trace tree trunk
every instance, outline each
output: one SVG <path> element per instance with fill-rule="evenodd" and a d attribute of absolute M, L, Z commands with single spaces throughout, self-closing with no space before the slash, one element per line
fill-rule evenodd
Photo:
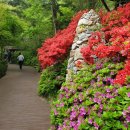
<path fill-rule="evenodd" d="M 109 10 L 110 12 L 110 10 L 105 1 L 106 0 L 101 0 L 101 1 L 108 12 Z"/>
<path fill-rule="evenodd" d="M 57 15 L 56 4 L 56 0 L 52 0 L 51 2 L 51 6 L 52 16 L 53 24 L 54 32 L 56 35 L 57 27 Z"/>

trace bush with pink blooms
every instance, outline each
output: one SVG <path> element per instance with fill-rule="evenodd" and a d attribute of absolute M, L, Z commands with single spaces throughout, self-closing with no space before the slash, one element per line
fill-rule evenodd
<path fill-rule="evenodd" d="M 130 126 L 130 81 L 128 80 L 126 81 L 126 85 L 120 85 L 114 84 L 114 79 L 117 74 L 119 70 L 123 69 L 124 65 L 124 63 L 123 62 L 114 64 L 112 60 L 110 60 L 105 63 L 101 62 L 98 63 L 93 65 L 89 65 L 84 68 L 76 75 L 74 75 L 73 80 L 68 83 L 64 83 L 60 91 L 60 93 L 57 99 L 53 103 L 53 108 L 51 112 L 52 130 L 92 130 L 96 129 L 103 130 L 111 130 L 109 129 L 116 130 L 127 130 Z"/>

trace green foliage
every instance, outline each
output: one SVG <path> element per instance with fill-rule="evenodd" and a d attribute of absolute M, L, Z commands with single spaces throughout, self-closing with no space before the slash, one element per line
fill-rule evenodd
<path fill-rule="evenodd" d="M 43 70 L 40 80 L 38 90 L 39 95 L 42 96 L 47 97 L 51 97 L 56 96 L 58 91 L 60 88 L 62 83 L 65 81 L 66 71 L 67 62 L 65 61 L 62 63 L 56 64 L 53 66 L 49 67 L 44 70 Z"/>
<path fill-rule="evenodd" d="M 0 78 L 4 76 L 6 74 L 7 68 L 7 62 L 5 61 L 0 61 Z"/>
<path fill-rule="evenodd" d="M 22 31 L 23 31 L 26 26 L 25 21 L 24 23 L 23 19 L 20 19 L 15 12 L 16 8 L 3 3 L 0 3 L 0 19 L 1 17 L 0 24 L 0 41 L 1 39 L 0 46 L 0 50 L 1 48 L 0 52 L 3 53 L 4 46 L 12 45 L 16 45 L 15 44 L 20 42 L 21 36 Z M 2 53 L 1 56 L 3 55 Z"/>
<path fill-rule="evenodd" d="M 61 7 L 60 9 L 60 13 L 62 13 L 62 15 L 58 15 L 58 18 L 57 19 L 60 24 L 60 29 L 62 29 L 66 27 L 69 23 L 71 18 L 73 17 L 74 13 L 74 12 L 71 8 L 65 7 Z"/>
<path fill-rule="evenodd" d="M 53 126 L 56 126 L 52 129 L 57 129 L 57 127 L 63 129 L 63 128 L 74 129 L 74 126 L 75 127 L 80 130 L 93 130 L 99 128 L 97 129 L 106 130 L 112 129 L 119 130 L 117 129 L 127 130 L 126 126 L 130 125 L 129 122 L 125 124 L 126 120 L 126 116 L 122 114 L 126 112 L 130 112 L 127 110 L 130 105 L 130 99 L 128 96 L 128 92 L 129 94 L 130 90 L 129 86 L 123 86 L 115 85 L 113 84 L 113 80 L 117 73 L 122 67 L 123 69 L 123 63 L 117 63 L 115 64 L 110 61 L 109 62 L 103 63 L 98 63 L 94 65 L 88 65 L 81 70 L 77 75 L 73 75 L 73 79 L 72 81 L 63 83 L 63 85 L 60 90 L 59 93 L 58 98 L 53 101 L 53 105 L 51 113 L 51 122 Z M 129 81 L 129 76 L 128 79 Z"/>

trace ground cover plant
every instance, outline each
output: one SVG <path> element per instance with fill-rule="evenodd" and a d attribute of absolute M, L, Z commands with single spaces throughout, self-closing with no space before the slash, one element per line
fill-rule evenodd
<path fill-rule="evenodd" d="M 40 79 L 38 89 L 38 94 L 41 96 L 45 96 L 43 97 L 49 98 L 56 97 L 57 95 L 58 90 L 60 89 L 63 82 L 65 82 L 66 70 L 67 64 L 67 60 L 63 61 L 65 62 L 59 64 L 59 63 L 54 65 L 54 66 L 47 67 L 44 71 L 43 69 Z"/>
<path fill-rule="evenodd" d="M 77 75 L 73 75 L 72 81 L 64 82 L 59 92 L 57 99 L 53 102 L 52 107 L 51 116 L 52 130 L 93 130 L 97 129 L 102 130 L 129 130 L 130 126 L 130 14 L 128 10 L 130 10 L 130 2 L 122 7 L 120 7 L 116 10 L 106 13 L 100 13 L 102 26 L 103 26 L 101 30 L 93 33 L 89 40 L 86 44 L 86 47 L 82 48 L 81 52 L 87 64 Z M 91 55 L 95 55 L 97 58 L 96 62 Z"/>

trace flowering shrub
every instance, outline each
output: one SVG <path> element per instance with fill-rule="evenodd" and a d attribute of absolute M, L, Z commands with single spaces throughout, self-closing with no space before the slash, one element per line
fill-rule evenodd
<path fill-rule="evenodd" d="M 52 65 L 56 63 L 62 59 L 64 59 L 64 58 L 67 54 L 73 42 L 75 36 L 75 32 L 77 25 L 77 24 L 79 20 L 83 14 L 84 13 L 88 11 L 86 10 L 82 11 L 81 11 L 77 13 L 75 17 L 73 17 L 72 21 L 70 23 L 67 28 L 60 31 L 52 38 L 47 39 L 43 44 L 41 48 L 38 49 L 38 55 L 40 63 L 42 67 L 42 68 L 46 68 L 48 66 Z"/>
<path fill-rule="evenodd" d="M 130 2 L 123 7 L 119 7 L 115 12 L 115 10 L 104 15 L 102 14 L 101 20 L 103 27 L 101 30 L 94 33 L 92 35 L 89 39 L 87 47 L 82 48 L 81 53 L 82 53 L 84 58 L 87 63 L 92 64 L 94 63 L 94 60 L 92 56 L 93 55 L 98 56 L 96 57 L 100 59 L 105 58 L 114 58 L 118 59 L 118 62 L 123 61 L 125 62 L 124 69 L 119 71 L 114 81 L 115 84 L 121 84 L 121 85 L 125 84 L 126 79 L 130 74 L 130 33 L 130 13 L 127 11 L 130 10 Z"/>
<path fill-rule="evenodd" d="M 68 83 L 64 83 L 60 91 L 60 93 L 57 100 L 53 102 L 53 108 L 51 112 L 51 118 L 53 126 L 52 125 L 52 130 L 91 130 L 97 129 L 104 130 L 119 130 L 117 129 L 127 130 L 130 126 L 130 87 L 129 85 L 125 86 L 117 85 L 114 84 L 114 78 L 118 71 L 124 67 L 124 63 L 119 63 L 115 64 L 109 61 L 110 62 L 102 63 L 98 63 L 94 65 L 91 65 L 87 66 L 81 70 L 78 74 L 73 77 L 73 81 L 72 81 Z"/>

